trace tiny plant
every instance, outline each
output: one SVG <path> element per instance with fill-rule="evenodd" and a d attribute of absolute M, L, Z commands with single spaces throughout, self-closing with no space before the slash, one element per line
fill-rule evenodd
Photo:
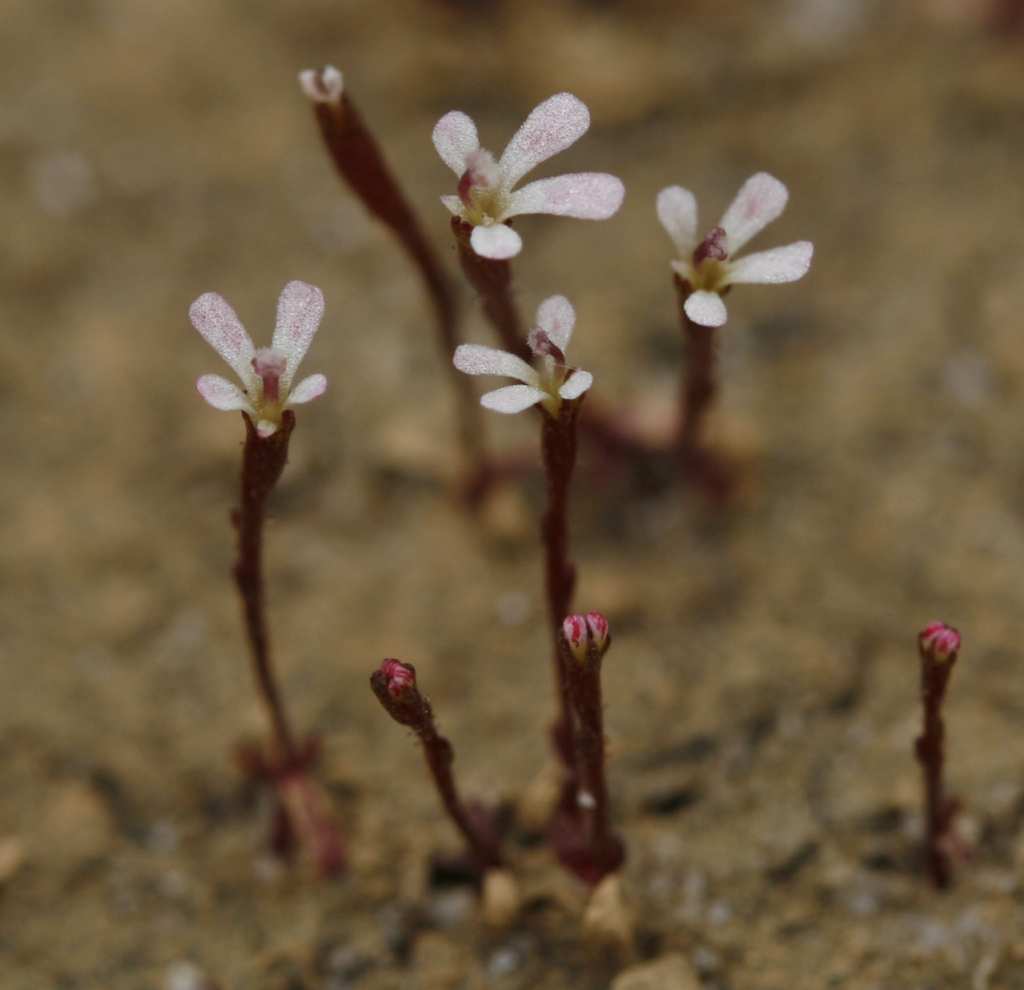
<path fill-rule="evenodd" d="M 395 721 L 413 730 L 422 745 L 428 767 L 447 813 L 467 843 L 473 873 L 479 877 L 503 865 L 498 825 L 490 811 L 477 802 L 467 806 L 460 798 L 452 770 L 454 751 L 449 741 L 437 732 L 430 703 L 420 692 L 417 685 L 415 668 L 396 659 L 386 659 L 370 678 L 371 688 L 382 705 Z"/>
<path fill-rule="evenodd" d="M 938 889 L 944 889 L 950 885 L 952 877 L 952 860 L 960 848 L 951 828 L 961 805 L 957 799 L 947 797 L 944 789 L 945 729 L 941 711 L 951 673 L 961 645 L 961 638 L 957 630 L 935 621 L 920 633 L 918 640 L 921 665 L 921 697 L 923 709 L 923 731 L 916 741 L 915 753 L 922 769 L 924 782 L 926 827 L 925 842 L 925 857 L 928 874 Z"/>
<path fill-rule="evenodd" d="M 618 178 L 604 173 L 575 173 L 534 181 L 517 190 L 513 188 L 526 174 L 542 162 L 575 143 L 588 130 L 591 118 L 587 107 L 573 95 L 562 92 L 537 106 L 518 130 L 499 159 L 480 147 L 476 125 L 470 117 L 459 111 L 448 112 L 435 126 L 432 137 L 437 152 L 459 179 L 457 194 L 441 197 L 450 212 L 462 270 L 481 297 L 486 314 L 507 351 L 529 361 L 531 353 L 522 332 L 519 314 L 511 293 L 511 259 L 522 251 L 522 239 L 511 226 L 512 218 L 522 214 L 541 213 L 602 221 L 612 216 L 620 207 L 626 190 Z"/>
<path fill-rule="evenodd" d="M 680 471 L 716 501 L 727 501 L 734 484 L 727 465 L 706 441 L 707 418 L 719 388 L 715 368 L 715 329 L 727 323 L 727 311 L 723 298 L 733 285 L 743 283 L 783 283 L 800 279 L 809 269 L 814 246 L 806 240 L 735 259 L 735 253 L 783 212 L 789 195 L 785 185 L 766 173 L 757 173 L 745 183 L 721 219 L 702 239 L 699 235 L 697 205 L 693 193 L 677 185 L 664 188 L 657 197 L 657 214 L 680 254 L 672 264 L 685 346 L 685 375 L 682 393 L 682 406 L 676 452 Z"/>
<path fill-rule="evenodd" d="M 188 314 L 194 327 L 235 371 L 243 387 L 211 373 L 197 380 L 198 393 L 217 410 L 241 411 L 245 430 L 238 505 L 231 517 L 238 536 L 238 555 L 234 569 L 258 692 L 265 706 L 272 729 L 271 745 L 266 753 L 246 748 L 240 758 L 249 771 L 266 779 L 275 787 L 278 800 L 273 843 L 277 852 L 288 853 L 298 844 L 324 875 L 336 874 L 344 865 L 344 852 L 325 793 L 307 773 L 318 752 L 315 741 L 299 742 L 287 718 L 272 657 L 266 617 L 262 557 L 263 533 L 267 502 L 286 464 L 290 437 L 297 421 L 292 407 L 312 400 L 324 394 L 328 380 L 320 373 L 293 384 L 295 373 L 319 326 L 324 310 L 323 295 L 317 287 L 293 280 L 281 292 L 271 347 L 257 350 L 231 306 L 217 293 L 202 294 L 192 305 Z"/>

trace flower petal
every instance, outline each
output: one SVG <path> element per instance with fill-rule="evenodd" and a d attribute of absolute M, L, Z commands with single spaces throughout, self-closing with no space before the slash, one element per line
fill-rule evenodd
<path fill-rule="evenodd" d="M 327 378 L 322 374 L 315 374 L 302 380 L 291 390 L 285 404 L 289 405 L 303 404 L 311 401 L 323 395 L 327 388 Z"/>
<path fill-rule="evenodd" d="M 510 141 L 502 155 L 499 164 L 505 189 L 510 189 L 528 172 L 538 164 L 571 145 L 585 133 L 590 123 L 590 114 L 585 104 L 572 94 L 562 93 L 551 97 L 535 108 Z"/>
<path fill-rule="evenodd" d="M 794 281 L 803 277 L 809 269 L 813 252 L 813 244 L 808 241 L 800 241 L 792 244 L 755 253 L 739 259 L 730 265 L 729 283 L 754 283 L 777 284 Z"/>
<path fill-rule="evenodd" d="M 702 290 L 691 293 L 684 305 L 685 313 L 693 322 L 703 326 L 714 327 L 724 325 L 727 320 L 727 311 L 723 301 L 718 293 Z"/>
<path fill-rule="evenodd" d="M 435 148 L 442 159 L 460 179 L 466 169 L 465 160 L 468 153 L 479 148 L 479 140 L 476 125 L 468 115 L 459 111 L 453 111 L 444 115 L 435 126 L 432 137 Z"/>
<path fill-rule="evenodd" d="M 682 256 L 688 256 L 698 244 L 698 211 L 695 197 L 692 192 L 677 185 L 660 190 L 656 203 L 658 218 Z"/>
<path fill-rule="evenodd" d="M 621 207 L 626 188 L 618 178 L 604 173 L 575 173 L 534 181 L 509 196 L 509 206 L 504 217 L 530 213 L 539 213 L 584 219 L 599 220 L 607 219 Z"/>
<path fill-rule="evenodd" d="M 502 222 L 488 226 L 475 226 L 470 238 L 471 244 L 477 255 L 495 260 L 505 260 L 518 254 L 522 247 L 522 240 L 516 232 Z"/>
<path fill-rule="evenodd" d="M 481 405 L 493 411 L 509 414 L 520 412 L 532 406 L 548 397 L 548 393 L 529 385 L 521 384 L 508 386 L 486 393 L 481 398 Z"/>
<path fill-rule="evenodd" d="M 204 400 L 216 409 L 224 411 L 230 411 L 241 410 L 255 416 L 254 410 L 245 393 L 233 383 L 223 377 L 213 374 L 208 374 L 200 377 L 196 384 L 197 390 Z"/>
<path fill-rule="evenodd" d="M 284 355 L 287 361 L 286 369 L 280 379 L 282 389 L 287 389 L 318 328 L 324 313 L 324 299 L 320 289 L 310 284 L 296 280 L 288 283 L 279 297 L 275 329 L 272 340 L 272 348 Z"/>
<path fill-rule="evenodd" d="M 576 320 L 576 315 L 574 309 L 568 299 L 560 294 L 544 300 L 537 309 L 536 320 L 538 328 L 546 332 L 552 343 L 564 353 L 571 338 Z"/>
<path fill-rule="evenodd" d="M 196 299 L 190 307 L 189 316 L 194 327 L 233 369 L 246 387 L 250 388 L 257 379 L 251 365 L 255 350 L 250 337 L 232 308 L 218 293 L 208 292 Z"/>
<path fill-rule="evenodd" d="M 590 388 L 593 383 L 593 377 L 590 373 L 580 369 L 575 369 L 572 374 L 564 384 L 559 388 L 559 394 L 563 399 L 570 400 L 578 398 Z"/>
<path fill-rule="evenodd" d="M 782 182 L 767 173 L 761 172 L 747 180 L 722 218 L 719 225 L 727 231 L 727 251 L 732 255 L 783 212 L 788 198 L 788 190 Z"/>
<path fill-rule="evenodd" d="M 439 198 L 443 204 L 453 215 L 462 216 L 464 209 L 464 205 L 458 195 L 443 195 Z"/>
<path fill-rule="evenodd" d="M 531 386 L 539 386 L 540 379 L 538 374 L 526 361 L 511 353 L 483 345 L 473 344 L 463 344 L 458 346 L 454 354 L 453 363 L 457 369 L 471 375 L 491 374 L 512 377 Z"/>
<path fill-rule="evenodd" d="M 278 424 L 266 419 L 262 419 L 257 424 L 257 432 L 260 437 L 265 439 L 275 433 L 278 428 Z"/>

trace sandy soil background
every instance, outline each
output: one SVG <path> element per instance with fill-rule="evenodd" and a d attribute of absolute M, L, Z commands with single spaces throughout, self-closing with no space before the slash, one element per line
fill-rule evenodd
<path fill-rule="evenodd" d="M 603 987 L 623 967 L 678 951 L 688 966 L 671 986 L 750 990 L 1024 987 L 1024 682 L 1020 673 L 1024 594 L 1024 56 L 1019 38 L 990 31 L 965 4 L 931 8 L 825 0 L 779 2 L 327 0 L 6 0 L 0 6 L 0 409 L 0 982 L 5 990 L 346 990 L 350 988 Z M 583 893 L 537 850 L 523 850 L 524 880 L 538 894 L 512 930 L 488 930 L 469 891 L 429 886 L 430 854 L 456 847 L 410 738 L 384 715 L 366 687 L 369 673 L 388 654 L 417 664 L 469 793 L 514 800 L 544 768 L 551 697 L 536 540 L 537 478 L 502 489 L 476 522 L 450 496 L 456 454 L 451 401 L 419 283 L 396 247 L 339 185 L 322 151 L 296 72 L 336 63 L 441 248 L 455 261 L 440 195 L 453 185 L 428 136 L 443 111 L 465 109 L 496 151 L 541 98 L 568 89 L 590 104 L 593 130 L 542 171 L 610 170 L 627 183 L 624 209 L 606 224 L 526 217 L 516 282 L 524 312 L 559 291 L 579 310 L 573 359 L 596 375 L 594 397 L 663 436 L 671 429 L 681 352 L 668 266 L 672 246 L 654 218 L 655 192 L 673 182 L 692 188 L 712 223 L 748 174 L 767 169 L 790 186 L 790 208 L 757 245 L 813 239 L 816 262 L 802 283 L 734 291 L 722 340 L 724 392 L 715 433 L 744 465 L 745 495 L 736 512 L 717 518 L 680 490 L 608 478 L 584 456 L 574 509 L 580 608 L 606 611 L 617 641 L 606 662 L 612 791 L 630 856 L 624 880 L 640 933 L 632 950 L 598 950 L 579 933 Z M 267 804 L 230 759 L 236 740 L 263 732 L 228 574 L 241 422 L 200 402 L 193 379 L 224 367 L 186 321 L 188 303 L 208 289 L 228 297 L 258 341 L 269 339 L 277 293 L 293 277 L 322 286 L 328 314 L 303 369 L 329 376 L 328 396 L 302 410 L 268 538 L 272 619 L 287 700 L 297 724 L 324 736 L 322 772 L 351 842 L 351 870 L 333 883 L 278 868 L 261 852 Z M 964 797 L 978 853 L 949 895 L 933 893 L 918 872 L 919 778 L 910 750 L 917 727 L 915 633 L 935 618 L 958 625 L 966 642 L 949 701 L 950 785 Z M 532 419 L 487 421 L 494 449 L 536 451 Z M 467 292 L 467 339 L 492 341 Z"/>

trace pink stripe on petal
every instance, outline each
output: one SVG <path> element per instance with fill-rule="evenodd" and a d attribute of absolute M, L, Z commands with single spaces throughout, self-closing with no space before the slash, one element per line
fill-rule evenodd
<path fill-rule="evenodd" d="M 587 391 L 593 385 L 593 375 L 580 369 L 576 369 L 568 380 L 563 384 L 559 390 L 559 394 L 563 399 L 570 400 L 576 399 Z"/>
<path fill-rule="evenodd" d="M 315 286 L 298 280 L 287 283 L 279 298 L 275 329 L 272 340 L 272 348 L 283 354 L 287 361 L 287 368 L 281 376 L 281 387 L 287 389 L 319 326 L 324 313 L 324 299 L 321 290 Z"/>
<path fill-rule="evenodd" d="M 562 93 L 549 98 L 534 109 L 506 147 L 499 162 L 505 188 L 510 189 L 530 170 L 553 155 L 570 146 L 586 132 L 590 123 L 590 115 L 586 105 L 576 97 L 568 93 Z"/>
<path fill-rule="evenodd" d="M 730 283 L 750 283 L 779 284 L 794 281 L 803 277 L 809 269 L 813 253 L 812 242 L 802 241 L 752 254 L 741 258 L 731 264 L 729 278 Z"/>
<path fill-rule="evenodd" d="M 223 297 L 216 293 L 207 292 L 192 303 L 189 312 L 190 320 L 196 329 L 239 376 L 248 388 L 256 380 L 251 365 L 255 350 L 250 337 L 232 308 Z"/>
<path fill-rule="evenodd" d="M 724 302 L 717 293 L 704 290 L 700 290 L 691 294 L 687 299 L 684 305 L 685 313 L 693 322 L 703 326 L 716 327 L 724 325 L 727 320 L 727 312 Z"/>
<path fill-rule="evenodd" d="M 732 255 L 783 212 L 788 199 L 788 190 L 782 182 L 767 173 L 761 172 L 747 180 L 722 218 L 719 225 L 727 231 L 727 251 Z"/>
<path fill-rule="evenodd" d="M 522 245 L 521 237 L 513 229 L 501 223 L 488 226 L 475 226 L 470 238 L 471 245 L 476 254 L 494 260 L 505 260 L 515 256 L 521 251 Z"/>
<path fill-rule="evenodd" d="M 517 356 L 508 352 L 478 344 L 462 344 L 456 350 L 452 361 L 457 369 L 471 375 L 501 375 L 515 378 L 533 387 L 540 383 L 539 375 L 529 364 Z"/>
<path fill-rule="evenodd" d="M 471 118 L 459 111 L 452 111 L 443 116 L 434 127 L 432 138 L 435 148 L 442 159 L 460 179 L 466 169 L 465 160 L 469 152 L 479 148 L 478 132 L 475 124 Z"/>
<path fill-rule="evenodd" d="M 485 408 L 498 412 L 508 414 L 513 414 L 529 408 L 547 397 L 547 393 L 541 390 L 525 384 L 507 386 L 483 395 L 480 401 Z"/>
<path fill-rule="evenodd" d="M 682 256 L 688 256 L 697 245 L 699 237 L 698 232 L 698 212 L 696 200 L 692 192 L 677 185 L 662 189 L 658 194 L 656 204 L 658 218 Z"/>
<path fill-rule="evenodd" d="M 539 213 L 584 219 L 605 220 L 618 211 L 625 196 L 625 187 L 617 177 L 603 173 L 574 173 L 535 181 L 512 194 L 509 199 L 510 206 L 506 213 L 508 217 L 528 213 Z"/>
<path fill-rule="evenodd" d="M 286 405 L 304 404 L 322 396 L 327 390 L 327 378 L 321 374 L 315 374 L 302 380 L 292 389 L 286 401 Z"/>
<path fill-rule="evenodd" d="M 575 311 L 568 299 L 560 294 L 544 300 L 537 309 L 536 320 L 538 328 L 546 332 L 551 342 L 562 351 L 566 350 L 572 335 L 576 319 Z"/>
<path fill-rule="evenodd" d="M 216 409 L 224 411 L 234 411 L 239 410 L 254 414 L 253 409 L 245 394 L 233 383 L 218 375 L 209 374 L 200 377 L 196 383 L 197 390 L 204 400 Z"/>

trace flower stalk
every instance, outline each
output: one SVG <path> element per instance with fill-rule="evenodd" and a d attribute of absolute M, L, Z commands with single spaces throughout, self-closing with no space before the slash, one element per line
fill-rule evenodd
<path fill-rule="evenodd" d="M 952 833 L 952 825 L 960 807 L 959 800 L 946 796 L 944 787 L 945 731 L 942 708 L 952 670 L 958 655 L 961 639 L 957 630 L 937 622 L 929 625 L 918 637 L 921 666 L 921 683 L 920 690 L 923 709 L 923 730 L 915 745 L 915 754 L 921 766 L 924 780 L 926 829 L 925 854 L 927 872 L 937 888 L 944 889 L 950 885 L 952 878 L 952 860 L 960 845 Z"/>
<path fill-rule="evenodd" d="M 466 842 L 475 868 L 480 874 L 503 865 L 499 831 L 492 815 L 482 805 L 467 805 L 461 800 L 453 774 L 454 750 L 449 740 L 438 733 L 429 701 L 420 692 L 417 685 L 415 667 L 394 659 L 385 659 L 370 679 L 371 688 L 382 705 L 395 721 L 413 730 L 421 743 L 428 767 L 446 812 Z"/>
<path fill-rule="evenodd" d="M 378 143 L 345 88 L 340 71 L 328 65 L 323 71 L 306 70 L 299 75 L 302 88 L 311 101 L 323 141 L 339 174 L 368 210 L 393 232 L 420 273 L 434 310 L 439 342 L 446 367 L 450 367 L 450 360 L 458 344 L 458 306 L 453 286 L 433 246 L 424 233 L 419 220 L 389 168 Z M 480 415 L 472 390 L 462 376 L 454 375 L 459 439 L 472 471 L 477 474 L 484 469 L 484 450 Z"/>
<path fill-rule="evenodd" d="M 588 884 L 595 885 L 623 863 L 625 852 L 622 842 L 610 829 L 608 793 L 605 772 L 605 745 L 601 680 L 601 663 L 611 643 L 607 620 L 598 612 L 585 615 L 568 615 L 560 626 L 558 639 L 571 707 L 571 726 L 575 764 L 575 783 L 570 802 L 564 799 L 557 809 L 549 827 L 549 834 L 556 852 L 567 866 Z"/>

